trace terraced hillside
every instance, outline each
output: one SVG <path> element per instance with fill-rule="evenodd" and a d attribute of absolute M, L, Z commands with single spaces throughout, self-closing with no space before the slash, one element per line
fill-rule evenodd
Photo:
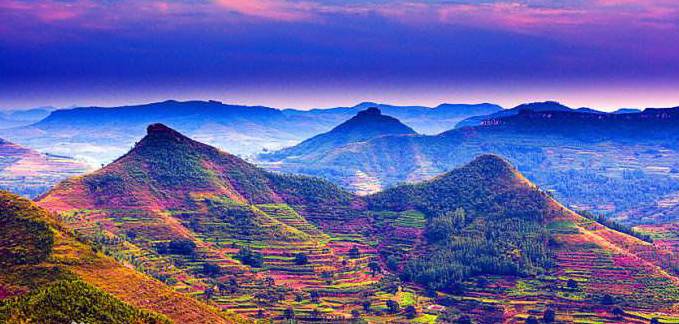
<path fill-rule="evenodd" d="M 654 245 L 615 231 L 574 213 L 558 203 L 527 180 L 505 161 L 493 156 L 481 156 L 468 165 L 425 183 L 403 186 L 368 197 L 370 208 L 380 210 L 421 210 L 429 219 L 424 230 L 425 243 L 398 267 L 403 277 L 440 291 L 434 302 L 447 307 L 440 318 L 452 320 L 467 316 L 486 322 L 521 322 L 531 316 L 539 318 L 547 311 L 554 312 L 557 321 L 572 322 L 647 322 L 653 317 L 676 320 L 679 303 L 678 254 L 661 244 Z"/>
<path fill-rule="evenodd" d="M 670 266 L 677 261 L 672 252 L 607 229 L 564 208 L 524 178 L 504 160 L 494 156 L 482 156 L 463 168 L 421 185 L 404 186 L 372 196 L 358 197 L 320 179 L 266 172 L 231 155 L 192 140 L 162 125 L 151 125 L 146 136 L 129 153 L 99 171 L 61 183 L 38 201 L 41 206 L 56 212 L 67 227 L 121 263 L 155 277 L 174 290 L 254 319 L 265 318 L 281 321 L 293 317 L 301 321 L 345 321 L 359 317 L 370 322 L 452 322 L 466 315 L 479 322 L 520 321 L 553 307 L 558 319 L 584 318 L 590 321 L 639 321 L 638 317 L 677 318 L 677 282 Z"/>
<path fill-rule="evenodd" d="M 297 317 L 349 318 L 353 309 L 359 308 L 360 293 L 375 291 L 383 275 L 368 268 L 378 261 L 373 242 L 366 240 L 359 232 L 369 223 L 360 203 L 351 195 L 326 182 L 311 178 L 267 173 L 233 156 L 192 140 L 162 125 L 153 125 L 148 128 L 148 135 L 129 153 L 95 173 L 63 182 L 39 201 L 42 206 L 61 213 L 61 219 L 77 232 L 99 245 L 109 255 L 157 278 L 179 291 L 209 300 L 226 309 L 232 309 L 252 317 L 264 316 L 283 319 L 288 306 L 293 306 Z"/>
<path fill-rule="evenodd" d="M 50 216 L 46 211 L 27 200 L 6 192 L 0 192 L 0 225 L 3 230 L 0 238 L 0 323 L 56 323 L 77 322 L 100 323 L 167 323 L 171 322 L 230 323 L 240 321 L 239 317 L 220 312 L 198 301 L 177 293 L 155 280 L 117 263 L 86 244 Z"/>
<path fill-rule="evenodd" d="M 87 172 L 89 169 L 86 165 L 68 157 L 57 156 L 46 154 L 42 154 L 33 150 L 0 139 L 0 189 L 10 191 L 31 198 L 35 197 L 45 192 L 54 185 L 67 178 Z"/>

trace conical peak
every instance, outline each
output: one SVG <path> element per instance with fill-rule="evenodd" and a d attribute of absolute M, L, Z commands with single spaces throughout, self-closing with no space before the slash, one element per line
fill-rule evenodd
<path fill-rule="evenodd" d="M 371 107 L 358 113 L 357 116 L 367 117 L 380 116 L 381 116 L 381 112 L 379 108 L 375 107 Z"/>
<path fill-rule="evenodd" d="M 159 123 L 154 123 L 156 124 L 152 124 L 147 127 L 147 135 L 153 136 L 151 135 L 166 134 L 178 134 L 176 131 L 170 128 L 163 124 Z"/>

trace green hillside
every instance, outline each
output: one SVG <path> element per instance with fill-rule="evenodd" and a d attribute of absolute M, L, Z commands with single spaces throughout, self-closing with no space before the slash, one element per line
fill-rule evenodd
<path fill-rule="evenodd" d="M 613 307 L 624 307 L 625 311 L 664 318 L 674 317 L 676 278 L 666 272 L 673 257 L 656 247 L 570 212 L 530 182 L 505 160 L 493 155 L 482 155 L 463 167 L 424 183 L 404 185 L 367 197 L 356 196 L 322 179 L 264 171 L 238 158 L 192 140 L 162 125 L 151 125 L 146 136 L 129 153 L 95 173 L 63 182 L 39 200 L 40 205 L 58 214 L 59 220 L 79 237 L 119 262 L 157 279 L 166 287 L 216 307 L 256 319 L 334 322 L 360 318 L 369 322 L 456 321 L 465 314 L 475 320 L 506 319 L 520 321 L 551 306 L 558 311 L 557 318 L 571 322 L 577 315 L 574 308 L 589 312 L 591 321 L 607 321 Z M 621 301 L 613 305 L 599 302 L 607 294 Z M 605 284 L 606 273 L 620 278 L 619 283 Z M 597 259 L 590 265 L 577 263 L 581 258 Z M 579 285 L 577 291 L 567 287 L 572 278 Z M 101 277 L 97 281 L 102 287 L 113 288 Z"/>
<path fill-rule="evenodd" d="M 56 231 L 46 212 L 27 200 L 5 192 L 0 192 L 0 225 L 4 231 L 0 239 L 0 262 L 2 266 L 0 273 L 0 291 L 15 296 L 0 300 L 0 323 L 65 323 L 69 322 L 106 323 L 170 323 L 166 317 L 136 308 L 97 288 L 77 279 L 77 276 L 66 268 L 54 263 L 52 257 Z"/>

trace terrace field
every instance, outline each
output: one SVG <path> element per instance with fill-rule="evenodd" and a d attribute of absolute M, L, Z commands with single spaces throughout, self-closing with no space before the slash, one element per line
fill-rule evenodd
<path fill-rule="evenodd" d="M 646 243 L 571 212 L 521 175 L 503 159 L 487 155 L 434 180 L 413 186 L 404 186 L 368 197 L 354 196 L 322 180 L 265 172 L 235 157 L 189 139 L 161 125 L 155 125 L 130 153 L 95 173 L 65 181 L 41 198 L 39 205 L 58 213 L 59 220 L 81 240 L 126 266 L 153 277 L 175 291 L 203 302 L 204 307 L 233 311 L 251 320 L 266 319 L 281 321 L 294 318 L 302 322 L 345 321 L 361 318 L 369 322 L 449 323 L 468 318 L 478 323 L 522 322 L 532 315 L 541 318 L 546 310 L 554 311 L 557 320 L 580 322 L 644 322 L 656 317 L 662 322 L 677 320 L 679 300 L 675 252 L 665 246 Z M 73 271 L 115 294 L 126 278 L 121 274 L 79 266 Z M 114 278 L 108 281 L 93 273 L 103 273 Z M 160 312 L 171 305 L 159 302 Z M 443 260 L 430 260 L 431 256 L 451 258 Z"/>

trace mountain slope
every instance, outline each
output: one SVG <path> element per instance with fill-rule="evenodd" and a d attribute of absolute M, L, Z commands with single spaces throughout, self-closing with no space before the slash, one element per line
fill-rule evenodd
<path fill-rule="evenodd" d="M 313 160 L 317 159 L 332 150 L 352 143 L 361 142 L 382 136 L 393 135 L 416 135 L 417 133 L 409 127 L 401 123 L 398 119 L 388 116 L 382 115 L 379 109 L 373 107 L 360 112 L 355 116 L 334 128 L 330 131 L 313 137 L 293 147 L 288 148 L 269 154 L 262 155 L 263 158 L 270 160 L 280 160 L 288 158 L 294 159 Z"/>
<path fill-rule="evenodd" d="M 151 275 L 177 291 L 200 296 L 224 309 L 231 309 L 252 318 L 262 317 L 282 322 L 293 312 L 300 321 L 347 321 L 357 310 L 364 319 L 375 322 L 404 322 L 407 313 L 388 309 L 393 302 L 414 306 L 417 314 L 445 305 L 445 310 L 434 314 L 446 322 L 456 321 L 460 314 L 469 314 L 475 320 L 515 321 L 554 305 L 561 321 L 573 320 L 573 309 L 583 309 L 592 314 L 590 320 L 607 320 L 612 307 L 599 301 L 605 293 L 626 300 L 618 305 L 641 314 L 676 314 L 672 277 L 665 269 L 676 260 L 656 248 L 569 212 L 535 187 L 504 160 L 493 156 L 482 156 L 465 167 L 426 183 L 399 187 L 371 197 L 357 197 L 319 179 L 265 172 L 229 154 L 192 140 L 162 125 L 151 125 L 146 136 L 129 153 L 95 173 L 64 182 L 39 200 L 41 205 L 58 212 L 66 227 L 123 263 Z M 108 286 L 106 279 L 89 277 L 99 272 L 83 268 L 77 274 L 114 292 L 121 287 L 120 281 Z M 567 280 L 592 280 L 579 286 L 576 298 L 565 297 Z M 595 259 L 593 269 L 573 262 L 584 253 Z M 617 285 L 606 284 L 607 274 L 626 276 Z M 516 295 L 530 281 L 531 296 Z M 438 289 L 440 295 L 425 294 L 426 287 Z M 482 278 L 490 282 L 487 286 L 475 283 Z"/>
<path fill-rule="evenodd" d="M 60 218 L 71 228 L 86 238 L 103 246 L 121 261 L 131 264 L 182 292 L 204 296 L 224 308 L 233 309 L 252 317 L 263 311 L 273 318 L 281 317 L 282 303 L 297 294 L 308 294 L 312 291 L 334 289 L 339 292 L 372 285 L 381 278 L 363 272 L 375 255 L 369 246 L 350 240 L 368 224 L 358 199 L 333 185 L 318 179 L 266 172 L 232 155 L 192 140 L 161 124 L 155 124 L 148 127 L 146 136 L 127 154 L 95 173 L 65 181 L 41 198 L 39 204 L 60 214 Z M 365 257 L 350 263 L 344 262 L 348 244 L 359 246 L 366 252 Z M 241 287 L 227 296 L 212 293 L 216 284 L 224 294 L 226 284 Z M 295 262 L 297 254 L 305 255 L 307 261 Z M 263 300 L 253 300 L 251 296 L 273 296 Z M 324 279 L 325 273 L 333 273 L 333 279 Z M 339 236 L 331 241 L 330 234 Z"/>
<path fill-rule="evenodd" d="M 68 157 L 56 156 L 47 154 L 43 154 L 10 142 L 0 139 L 0 189 L 10 191 L 28 197 L 35 197 L 43 193 L 60 181 L 72 176 L 86 172 L 89 168 L 85 164 Z"/>
<path fill-rule="evenodd" d="M 548 236 L 544 228 L 548 214 L 547 201 L 541 193 L 505 161 L 495 156 L 487 155 L 479 157 L 463 167 L 424 183 L 407 186 L 400 186 L 368 197 L 370 208 L 381 210 L 419 210 L 428 216 L 426 229 L 424 234 L 429 244 L 427 253 L 405 264 L 404 277 L 436 289 L 449 288 L 470 276 L 487 273 L 496 274 L 535 274 L 537 270 L 543 273 L 550 263 L 547 246 Z"/>
<path fill-rule="evenodd" d="M 418 210 L 425 214 L 427 220 L 423 234 L 424 242 L 418 249 L 405 254 L 388 256 L 400 262 L 398 269 L 403 279 L 450 293 L 439 301 L 449 307 L 444 315 L 451 322 L 461 313 L 487 321 L 512 321 L 511 314 L 543 312 L 547 308 L 554 310 L 561 321 L 570 322 L 578 320 L 574 311 L 593 314 L 588 316 L 588 320 L 615 320 L 615 316 L 607 317 L 614 305 L 630 310 L 644 310 L 676 316 L 679 304 L 676 293 L 679 289 L 679 279 L 671 266 L 679 259 L 672 252 L 610 229 L 576 214 L 562 206 L 527 180 L 504 160 L 494 156 L 487 155 L 479 157 L 465 166 L 424 183 L 401 186 L 367 197 L 370 208 L 376 211 L 399 210 Z M 643 318 L 636 318 L 631 314 L 624 314 L 617 321 L 644 322 Z M 605 295 L 614 296 L 612 305 L 602 301 Z M 484 310 L 484 302 L 494 306 Z"/>
<path fill-rule="evenodd" d="M 95 323 L 123 322 L 146 323 L 164 323 L 170 320 L 180 322 L 231 322 L 239 319 L 231 315 L 222 314 L 204 304 L 173 292 L 161 283 L 118 264 L 104 255 L 94 252 L 93 248 L 80 242 L 64 230 L 60 223 L 51 218 L 46 211 L 27 200 L 5 192 L 0 192 L 0 221 L 4 231 L 0 239 L 0 262 L 3 266 L 0 272 L 0 321 L 12 323 L 39 322 L 84 321 Z"/>

